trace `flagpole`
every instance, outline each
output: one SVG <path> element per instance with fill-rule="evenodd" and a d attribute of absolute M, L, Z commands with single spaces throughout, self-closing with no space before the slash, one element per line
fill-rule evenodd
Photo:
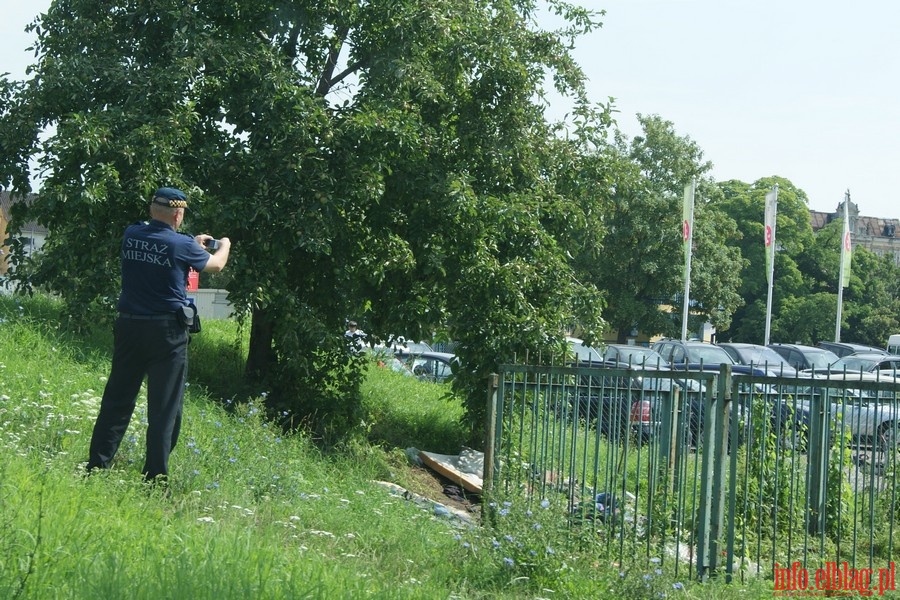
<path fill-rule="evenodd" d="M 683 238 L 685 251 L 684 288 L 683 307 L 681 341 L 687 340 L 688 317 L 689 309 L 690 287 L 691 263 L 693 228 L 693 217 L 694 199 L 696 180 L 692 178 L 691 183 L 685 186 L 683 210 Z"/>
<path fill-rule="evenodd" d="M 844 196 L 843 217 L 843 232 L 841 240 L 841 251 L 840 260 L 835 333 L 835 342 L 840 342 L 840 336 L 842 312 L 843 288 L 849 283 L 851 251 L 851 242 L 849 218 L 849 212 L 850 194 L 848 189 Z"/>
<path fill-rule="evenodd" d="M 774 275 L 775 241 L 777 214 L 778 185 L 775 184 L 771 192 L 766 195 L 765 213 L 764 217 L 765 223 L 765 247 L 767 267 L 768 293 L 767 297 L 764 339 L 764 345 L 769 345 L 770 338 Z"/>

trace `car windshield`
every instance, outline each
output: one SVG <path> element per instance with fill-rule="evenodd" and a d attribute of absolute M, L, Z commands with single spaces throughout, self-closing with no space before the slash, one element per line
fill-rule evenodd
<path fill-rule="evenodd" d="M 636 346 L 631 346 L 623 348 L 616 348 L 614 359 L 619 362 L 634 365 L 668 367 L 668 362 L 656 351 L 646 347 Z"/>
<path fill-rule="evenodd" d="M 819 370 L 823 370 L 827 369 L 837 361 L 839 360 L 836 354 L 826 350 L 821 351 L 810 351 L 806 353 L 806 358 L 811 368 Z"/>
<path fill-rule="evenodd" d="M 580 339 L 570 338 L 568 342 L 578 361 L 602 362 L 603 358 L 601 354 L 594 348 L 586 346 Z"/>
<path fill-rule="evenodd" d="M 707 347 L 693 347 L 688 349 L 689 363 L 717 364 L 733 364 L 734 362 L 728 353 L 723 349 L 716 346 L 710 345 Z"/>
<path fill-rule="evenodd" d="M 750 347 L 743 351 L 742 355 L 747 359 L 748 363 L 756 365 L 762 365 L 767 364 L 771 366 L 783 365 L 788 367 L 791 365 L 783 357 L 769 347 L 761 346 L 759 347 Z"/>
<path fill-rule="evenodd" d="M 850 372 L 859 371 L 868 372 L 874 369 L 878 360 L 876 359 L 850 355 L 840 359 L 833 363 L 830 367 L 832 371 L 846 371 Z"/>

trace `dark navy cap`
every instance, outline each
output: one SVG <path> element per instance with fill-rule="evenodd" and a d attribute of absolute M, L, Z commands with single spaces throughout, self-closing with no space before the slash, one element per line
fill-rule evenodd
<path fill-rule="evenodd" d="M 174 208 L 187 208 L 188 204 L 186 195 L 182 191 L 175 188 L 163 187 L 156 190 L 152 199 L 153 203 Z"/>

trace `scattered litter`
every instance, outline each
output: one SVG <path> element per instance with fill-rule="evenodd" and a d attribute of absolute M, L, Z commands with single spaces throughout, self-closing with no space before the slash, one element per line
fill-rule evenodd
<path fill-rule="evenodd" d="M 458 502 L 463 503 L 467 502 L 462 490 L 456 485 L 448 484 L 443 487 L 443 493 L 449 498 Z"/>
<path fill-rule="evenodd" d="M 413 502 L 424 510 L 426 510 L 437 516 L 447 518 L 455 522 L 470 526 L 475 525 L 475 523 L 470 515 L 465 512 L 442 504 L 410 491 L 400 486 L 390 482 L 378 481 L 373 482 L 386 488 L 391 494 Z"/>
<path fill-rule="evenodd" d="M 410 461 L 417 466 L 423 466 L 423 462 L 419 456 L 419 450 L 414 447 L 410 447 L 405 450 L 405 452 Z"/>

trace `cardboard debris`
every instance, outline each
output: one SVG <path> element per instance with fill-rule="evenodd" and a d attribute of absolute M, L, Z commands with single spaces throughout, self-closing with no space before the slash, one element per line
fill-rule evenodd
<path fill-rule="evenodd" d="M 481 494 L 483 489 L 483 480 L 482 476 L 483 472 L 479 473 L 474 473 L 466 470 L 466 467 L 460 464 L 460 455 L 448 455 L 435 453 L 424 451 L 419 451 L 419 456 L 425 465 L 450 480 L 472 493 Z"/>

